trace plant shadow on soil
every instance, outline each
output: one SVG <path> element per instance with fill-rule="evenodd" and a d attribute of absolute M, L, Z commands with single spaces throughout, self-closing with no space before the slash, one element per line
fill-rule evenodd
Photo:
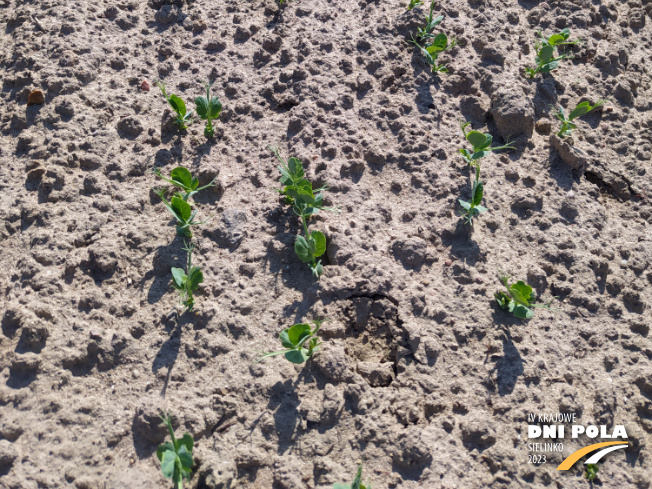
<path fill-rule="evenodd" d="M 519 377 L 523 375 L 524 369 L 523 364 L 523 360 L 518 350 L 515 346 L 509 328 L 521 324 L 520 320 L 507 313 L 494 304 L 493 319 L 493 324 L 497 325 L 503 332 L 502 339 L 502 355 L 491 355 L 490 360 L 495 362 L 495 366 L 489 373 L 489 378 L 496 372 L 496 382 L 488 381 L 489 390 L 493 390 L 497 389 L 499 395 L 504 396 L 512 393 Z"/>
<path fill-rule="evenodd" d="M 167 372 L 161 392 L 161 396 L 164 398 L 171 373 L 179 353 L 181 344 L 181 339 L 183 327 L 188 321 L 184 316 L 174 312 L 165 317 L 165 327 L 170 333 L 169 337 L 160 348 L 155 357 L 152 366 L 152 372 L 156 374 L 161 368 L 167 368 Z"/>
<path fill-rule="evenodd" d="M 414 47 L 411 65 L 413 69 L 413 80 L 417 81 L 423 72 L 428 76 L 424 82 L 415 86 L 416 94 L 415 103 L 420 113 L 426 114 L 433 110 L 439 111 L 436 107 L 431 92 L 431 88 L 433 85 L 437 91 L 440 87 L 440 82 L 439 77 L 431 73 L 429 69 L 424 68 L 425 62 L 422 54 L 415 46 L 410 43 Z M 441 117 L 437 117 L 437 127 L 439 127 Z"/>
<path fill-rule="evenodd" d="M 271 248 L 271 242 L 267 249 L 263 264 L 274 277 L 275 284 L 280 279 L 284 286 L 301 293 L 303 297 L 284 307 L 284 313 L 285 317 L 295 316 L 295 321 L 300 321 L 309 310 L 310 306 L 307 302 L 314 294 L 316 288 L 319 288 L 319 280 L 314 277 L 308 265 L 300 261 L 296 256 L 294 249 L 294 244 L 296 237 L 301 231 L 301 223 L 298 217 L 294 215 L 288 206 L 275 208 L 266 214 L 266 219 L 274 228 L 275 235 L 273 239 L 282 243 L 285 249 L 280 257 Z M 329 266 L 328 256 L 324 254 L 320 258 L 325 269 Z M 311 222 L 310 230 L 319 229 L 319 226 L 313 228 L 314 218 Z M 292 257 L 286 261 L 285 257 Z"/>
<path fill-rule="evenodd" d="M 306 434 L 315 429 L 322 434 L 336 425 L 339 415 L 326 422 L 308 422 L 306 430 L 300 431 L 300 425 L 301 415 L 297 409 L 301 402 L 296 390 L 297 386 L 301 384 L 315 383 L 318 390 L 323 391 L 327 382 L 318 372 L 312 360 L 308 360 L 295 379 L 289 379 L 283 382 L 277 382 L 270 390 L 270 394 L 267 406 L 268 410 L 273 412 L 274 424 L 278 439 L 278 454 L 282 455 L 296 446 L 298 437 Z M 285 361 L 283 358 L 278 361 Z"/>
<path fill-rule="evenodd" d="M 141 291 L 149 281 L 153 278 L 147 296 L 147 300 L 149 304 L 156 304 L 171 288 L 171 281 L 170 264 L 173 260 L 175 262 L 171 265 L 186 269 L 187 254 L 183 247 L 183 242 L 181 238 L 176 237 L 173 241 L 167 245 L 161 246 L 156 249 L 153 254 L 152 266 L 146 274 L 142 278 L 140 286 Z"/>

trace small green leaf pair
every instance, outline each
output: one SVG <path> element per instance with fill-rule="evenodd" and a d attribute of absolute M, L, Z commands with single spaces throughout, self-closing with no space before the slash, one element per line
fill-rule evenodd
<path fill-rule="evenodd" d="M 535 63 L 538 65 L 534 68 L 525 67 L 525 71 L 529 78 L 533 78 L 538 72 L 547 73 L 557 68 L 560 61 L 571 57 L 571 55 L 563 54 L 558 54 L 557 58 L 554 55 L 555 48 L 564 45 L 571 45 L 579 43 L 581 41 L 568 41 L 570 34 L 570 30 L 566 28 L 559 33 L 551 35 L 547 40 L 540 32 L 541 41 L 535 47 L 536 52 Z"/>
<path fill-rule="evenodd" d="M 189 480 L 191 475 L 193 463 L 192 452 L 194 443 L 191 434 L 185 434 L 179 441 L 175 437 L 170 417 L 166 415 L 162 419 L 166 425 L 170 434 L 172 441 L 168 441 L 158 447 L 156 453 L 161 465 L 161 469 L 165 478 L 172 479 L 175 489 L 183 489 L 183 479 Z"/>
<path fill-rule="evenodd" d="M 206 96 L 196 97 L 195 102 L 197 115 L 201 119 L 206 121 L 206 126 L 203 134 L 208 138 L 214 137 L 214 129 L 212 123 L 212 119 L 218 118 L 222 109 L 222 105 L 218 98 L 210 96 L 210 90 L 214 82 L 204 83 L 206 91 Z M 181 98 L 175 95 L 167 95 L 165 86 L 162 82 L 158 81 L 156 83 L 163 95 L 177 115 L 175 122 L 179 127 L 180 130 L 185 130 L 193 121 L 193 111 L 188 112 L 185 104 Z"/>
<path fill-rule="evenodd" d="M 417 46 L 424 56 L 433 73 L 447 73 L 448 69 L 443 65 L 438 64 L 437 60 L 439 55 L 446 50 L 451 49 L 457 45 L 457 40 L 453 39 L 450 43 L 446 34 L 440 33 L 436 35 L 432 33 L 432 29 L 441 23 L 444 17 L 440 16 L 433 18 L 435 0 L 431 2 L 429 13 L 426 17 L 426 26 L 417 28 L 416 36 L 413 35 L 411 42 Z M 430 44 L 421 45 L 421 42 L 427 39 L 432 39 Z M 414 7 L 411 0 L 410 6 L 408 6 L 408 10 Z"/>
<path fill-rule="evenodd" d="M 177 167 L 171 171 L 171 178 L 162 177 L 161 170 L 157 168 L 152 171 L 157 176 L 183 190 L 183 193 L 177 191 L 168 202 L 165 196 L 165 189 L 154 190 L 157 195 L 161 198 L 166 208 L 178 223 L 176 227 L 177 234 L 183 237 L 192 238 L 192 234 L 191 227 L 205 223 L 212 218 L 212 216 L 203 221 L 194 221 L 197 211 L 193 211 L 190 204 L 187 202 L 189 198 L 198 192 L 206 188 L 214 186 L 213 181 L 203 187 L 198 188 L 199 183 L 197 178 L 192 176 L 189 170 L 183 167 Z"/>
<path fill-rule="evenodd" d="M 508 143 L 502 146 L 490 147 L 493 142 L 493 137 L 489 134 L 484 134 L 478 131 L 473 131 L 466 132 L 466 128 L 470 125 L 470 122 L 460 123 L 465 138 L 472 146 L 472 151 L 463 148 L 457 150 L 463 157 L 465 161 L 471 165 L 475 165 L 478 159 L 488 155 L 492 151 L 504 149 L 516 149 Z"/>
<path fill-rule="evenodd" d="M 323 267 L 320 260 L 316 260 L 326 252 L 326 238 L 324 234 L 319 231 L 313 231 L 305 238 L 302 236 L 298 236 L 295 242 L 295 252 L 301 261 L 308 264 L 314 276 L 319 279 L 323 272 Z"/>
<path fill-rule="evenodd" d="M 422 5 L 422 0 L 410 0 L 410 2 L 407 8 L 407 10 L 411 10 L 416 7 Z"/>
<path fill-rule="evenodd" d="M 185 272 L 182 268 L 171 267 L 172 279 L 172 285 L 179 293 L 182 302 L 185 306 L 187 311 L 191 312 L 194 305 L 194 299 L 193 294 L 203 281 L 203 274 L 199 267 L 192 265 L 191 255 L 194 249 L 194 244 L 185 242 L 183 249 L 187 252 L 187 269 Z"/>
<path fill-rule="evenodd" d="M 508 292 L 498 291 L 494 295 L 501 308 L 505 310 L 509 310 L 515 317 L 523 319 L 531 319 L 534 315 L 532 308 L 538 307 L 542 307 L 550 309 L 550 303 L 538 305 L 534 303 L 536 297 L 532 287 L 521 281 L 511 285 L 509 283 L 510 276 L 501 274 L 499 277 Z"/>
<path fill-rule="evenodd" d="M 419 48 L 426 59 L 426 61 L 431 67 L 431 72 L 435 73 L 439 72 L 444 73 L 448 73 L 448 69 L 443 65 L 437 63 L 438 56 L 443 52 L 456 46 L 458 41 L 454 38 L 449 45 L 447 34 L 440 33 L 434 36 L 432 43 L 430 45 L 422 46 L 414 39 L 411 41 Z"/>
<path fill-rule="evenodd" d="M 599 468 L 598 464 L 587 464 L 586 466 L 584 475 L 588 481 L 594 481 L 597 476 L 598 470 L 599 472 Z"/>
<path fill-rule="evenodd" d="M 287 163 L 283 160 L 278 151 L 270 147 L 280 162 L 279 169 L 281 173 L 280 183 L 283 187 L 277 191 L 285 197 L 285 202 L 291 205 L 294 212 L 301 218 L 304 232 L 304 236 L 298 236 L 295 242 L 295 252 L 301 261 L 308 264 L 314 276 L 319 279 L 323 272 L 323 266 L 318 258 L 326 252 L 326 238 L 324 234 L 318 231 L 309 232 L 307 223 L 309 218 L 318 214 L 320 210 L 326 210 L 335 211 L 336 209 L 324 207 L 322 191 L 327 189 L 327 185 L 313 190 L 311 182 L 305 178 L 305 174 L 302 163 L 299 159 L 292 157 L 288 159 Z"/>
<path fill-rule="evenodd" d="M 430 7 L 429 12 L 426 16 L 426 26 L 417 28 L 416 41 L 419 42 L 427 38 L 436 37 L 430 32 L 443 20 L 444 16 L 439 16 L 433 19 L 434 13 L 434 8 L 435 0 L 432 0 Z M 417 3 L 421 4 L 422 2 Z M 417 4 L 413 5 L 416 6 Z M 412 6 L 412 0 L 411 3 Z"/>
<path fill-rule="evenodd" d="M 212 138 L 214 135 L 214 129 L 212 123 L 212 119 L 216 119 L 220 114 L 222 109 L 222 105 L 218 98 L 210 96 L 210 90 L 214 82 L 204 83 L 206 91 L 206 97 L 197 97 L 195 100 L 197 114 L 202 120 L 206 120 L 206 126 L 203 134 L 208 138 Z"/>
<path fill-rule="evenodd" d="M 173 94 L 168 96 L 166 92 L 165 85 L 161 82 L 157 80 L 156 84 L 171 107 L 177 115 L 175 122 L 178 126 L 180 130 L 185 130 L 193 121 L 193 111 L 188 112 L 185 104 L 181 98 Z"/>
<path fill-rule="evenodd" d="M 580 117 L 600 106 L 604 104 L 605 100 L 599 100 L 595 105 L 591 106 L 590 102 L 586 101 L 579 104 L 574 109 L 567 118 L 561 105 L 558 107 L 558 111 L 554 114 L 562 123 L 560 130 L 557 134 L 560 138 L 570 135 L 575 128 L 576 130 L 576 126 L 572 121 L 576 118 Z"/>
<path fill-rule="evenodd" d="M 169 202 L 165 199 L 165 191 L 162 189 L 155 192 L 162 200 L 166 208 L 177 221 L 176 230 L 178 235 L 183 237 L 192 238 L 192 234 L 191 227 L 194 226 L 206 223 L 210 218 L 203 221 L 194 221 L 195 217 L 198 211 L 196 210 L 193 211 L 190 204 L 184 200 L 179 194 L 175 194 Z"/>
<path fill-rule="evenodd" d="M 488 209 L 480 205 L 483 198 L 484 188 L 483 184 L 480 180 L 480 159 L 494 151 L 504 149 L 516 149 L 508 144 L 501 146 L 492 147 L 493 137 L 489 134 L 484 134 L 478 131 L 472 131 L 466 132 L 466 128 L 470 125 L 470 122 L 461 123 L 461 128 L 466 140 L 473 146 L 471 151 L 464 148 L 458 149 L 458 151 L 466 162 L 475 168 L 475 179 L 472 189 L 472 196 L 470 201 L 458 200 L 463 210 L 462 215 L 466 220 L 467 223 L 472 225 L 474 218 Z"/>
<path fill-rule="evenodd" d="M 371 489 L 371 485 L 366 485 L 361 482 L 362 470 L 362 463 L 359 467 L 355 478 L 351 484 L 341 483 L 336 483 L 333 485 L 333 489 Z"/>
<path fill-rule="evenodd" d="M 315 326 L 313 330 L 309 324 L 302 323 L 294 325 L 281 331 L 279 336 L 282 345 L 285 349 L 264 354 L 256 361 L 259 362 L 268 357 L 275 356 L 283 354 L 288 361 L 297 364 L 301 364 L 310 358 L 318 351 L 320 343 L 317 334 L 321 326 L 325 319 L 316 319 L 312 321 Z"/>
<path fill-rule="evenodd" d="M 487 211 L 487 208 L 481 205 L 484 190 L 483 183 L 476 178 L 472 188 L 472 197 L 470 201 L 465 201 L 461 199 L 457 199 L 464 210 L 462 214 L 465 218 L 468 224 L 472 224 L 473 218 L 478 216 L 478 215 Z"/>
<path fill-rule="evenodd" d="M 200 191 L 210 187 L 214 187 L 214 179 L 206 185 L 198 188 L 199 184 L 198 178 L 192 176 L 191 172 L 187 169 L 183 167 L 176 167 L 171 172 L 169 179 L 163 176 L 159 168 L 155 168 L 153 171 L 155 175 L 167 182 L 183 190 L 184 194 L 178 193 L 178 194 L 184 201 L 188 201 L 189 198 Z"/>

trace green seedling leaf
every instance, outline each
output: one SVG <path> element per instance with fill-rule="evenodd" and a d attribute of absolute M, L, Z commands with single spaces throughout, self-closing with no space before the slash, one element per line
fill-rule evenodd
<path fill-rule="evenodd" d="M 161 469 L 164 477 L 168 479 L 172 479 L 174 475 L 176 466 L 177 454 L 173 451 L 165 451 L 162 458 L 161 463 Z"/>
<path fill-rule="evenodd" d="M 311 270 L 314 277 L 318 279 L 323 273 L 323 265 L 321 264 L 321 260 L 318 260 L 317 262 L 313 264 L 309 264 L 309 266 Z"/>
<path fill-rule="evenodd" d="M 594 481 L 597 476 L 598 470 L 599 472 L 599 468 L 598 464 L 587 464 L 586 466 L 584 475 L 588 481 Z"/>
<path fill-rule="evenodd" d="M 539 57 L 540 65 L 543 65 L 547 63 L 553 58 L 554 50 L 553 46 L 547 45 L 543 46 L 538 56 Z"/>
<path fill-rule="evenodd" d="M 216 97 L 212 97 L 209 103 L 208 108 L 208 113 L 210 118 L 215 119 L 220 115 L 222 109 L 222 105 L 218 98 Z"/>
<path fill-rule="evenodd" d="M 430 53 L 444 51 L 448 45 L 448 39 L 446 35 L 442 33 L 438 33 L 434 38 L 431 45 L 427 49 Z"/>
<path fill-rule="evenodd" d="M 288 360 L 293 363 L 300 364 L 304 363 L 309 357 L 307 355 L 307 350 L 303 349 L 295 350 L 286 352 L 284 356 Z"/>
<path fill-rule="evenodd" d="M 181 98 L 173 94 L 168 96 L 165 86 L 162 82 L 158 81 L 156 83 L 170 106 L 177 115 L 175 122 L 179 127 L 180 130 L 185 130 L 192 121 L 193 114 L 192 111 L 188 112 L 185 104 Z"/>
<path fill-rule="evenodd" d="M 185 289 L 185 284 L 187 277 L 184 270 L 180 268 L 172 267 L 171 271 L 173 278 L 173 286 L 177 289 L 181 289 L 181 290 Z"/>
<path fill-rule="evenodd" d="M 495 297 L 497 301 L 501 308 L 505 310 L 509 309 L 509 306 L 511 301 L 511 297 L 503 292 L 499 291 L 495 293 Z"/>
<path fill-rule="evenodd" d="M 449 43 L 447 36 L 442 33 L 436 35 L 432 33 L 432 30 L 441 23 L 444 17 L 439 16 L 433 19 L 435 0 L 430 3 L 430 9 L 428 15 L 426 15 L 426 26 L 417 28 L 416 36 L 412 34 L 412 42 L 418 47 L 425 58 L 433 73 L 447 73 L 448 69 L 444 66 L 437 63 L 437 58 L 440 53 L 457 45 L 457 41 L 454 40 Z M 422 46 L 420 43 L 427 39 L 432 39 L 431 45 Z"/>
<path fill-rule="evenodd" d="M 183 117 L 186 115 L 187 111 L 186 106 L 182 99 L 175 95 L 170 95 L 168 101 L 173 110 L 180 116 Z"/>
<path fill-rule="evenodd" d="M 484 148 L 486 145 L 488 139 L 487 135 L 484 134 L 477 131 L 470 131 L 466 136 L 467 141 L 473 146 L 474 152 Z"/>
<path fill-rule="evenodd" d="M 529 78 L 533 78 L 538 72 L 547 73 L 557 68 L 560 60 L 566 59 L 571 56 L 559 53 L 555 58 L 555 49 L 559 50 L 559 46 L 564 45 L 576 44 L 580 41 L 568 41 L 570 34 L 569 29 L 563 29 L 560 33 L 551 35 L 548 39 L 541 36 L 541 42 L 537 44 L 535 49 L 536 53 L 535 58 L 536 67 L 532 68 L 528 67 L 524 70 Z"/>
<path fill-rule="evenodd" d="M 320 257 L 325 253 L 326 249 L 326 238 L 324 234 L 319 231 L 312 231 L 311 236 L 315 244 L 314 257 Z"/>
<path fill-rule="evenodd" d="M 549 304 L 533 304 L 535 297 L 532 287 L 521 281 L 511 285 L 509 283 L 510 276 L 506 275 L 500 275 L 500 279 L 507 290 L 507 294 L 503 291 L 498 291 L 493 295 L 501 308 L 508 310 L 516 317 L 524 319 L 530 319 L 534 316 L 533 307 L 542 307 L 550 309 Z"/>
<path fill-rule="evenodd" d="M 191 291 L 195 291 L 198 287 L 203 281 L 203 275 L 200 269 L 196 266 L 191 269 L 189 275 L 188 282 L 188 286 Z"/>
<path fill-rule="evenodd" d="M 189 480 L 192 472 L 192 467 L 194 463 L 192 457 L 193 442 L 192 438 L 189 434 L 185 434 L 179 441 L 175 439 L 174 431 L 169 416 L 166 415 L 162 418 L 168 429 L 172 441 L 159 446 L 156 453 L 161 465 L 161 470 L 164 477 L 173 481 L 176 489 L 183 489 L 183 479 Z"/>
<path fill-rule="evenodd" d="M 206 120 L 206 124 L 204 133 L 207 138 L 212 138 L 214 135 L 214 129 L 211 121 L 220 115 L 222 109 L 222 105 L 217 97 L 211 97 L 210 92 L 213 82 L 209 83 L 203 83 L 206 90 L 206 97 L 198 97 L 195 99 L 196 111 L 198 115 L 202 120 Z"/>
<path fill-rule="evenodd" d="M 307 324 L 302 323 L 294 325 L 287 330 L 287 340 L 291 343 L 292 347 L 299 347 L 304 343 L 306 339 L 310 337 L 311 333 L 311 327 Z"/>
<path fill-rule="evenodd" d="M 175 267 L 171 268 L 172 278 L 172 286 L 178 291 L 182 304 L 186 306 L 186 311 L 192 311 L 194 304 L 194 293 L 203 281 L 203 274 L 198 266 L 192 266 L 192 254 L 194 247 L 193 243 L 185 242 L 183 248 L 187 253 L 187 272 L 180 268 Z"/>
<path fill-rule="evenodd" d="M 534 300 L 533 291 L 532 287 L 526 284 L 522 281 L 519 281 L 510 287 L 510 291 L 512 296 L 516 302 L 526 305 L 530 305 L 530 302 Z"/>
<path fill-rule="evenodd" d="M 422 5 L 422 0 L 410 0 L 410 2 L 407 8 L 407 10 L 411 10 L 416 7 Z"/>
<path fill-rule="evenodd" d="M 281 331 L 279 338 L 284 349 L 268 353 L 263 353 L 255 362 L 259 362 L 269 357 L 283 355 L 288 361 L 298 364 L 302 364 L 314 355 L 319 349 L 320 342 L 317 335 L 321 325 L 325 320 L 316 319 L 312 321 L 316 328 L 311 330 L 310 324 L 300 323 L 292 326 Z"/>
<path fill-rule="evenodd" d="M 295 252 L 302 262 L 307 263 L 311 263 L 314 259 L 314 252 L 312 254 L 310 245 L 306 239 L 302 236 L 298 236 L 295 242 Z"/>
<path fill-rule="evenodd" d="M 199 180 L 195 177 L 194 178 L 189 170 L 181 166 L 173 169 L 170 174 L 170 178 L 167 178 L 162 175 L 160 169 L 158 168 L 153 169 L 153 173 L 163 180 L 183 190 L 185 192 L 179 194 L 184 201 L 188 201 L 189 198 L 204 189 L 215 186 L 214 184 L 215 178 L 210 182 L 208 184 L 198 188 L 199 184 Z"/>
<path fill-rule="evenodd" d="M 479 206 L 481 202 L 483 197 L 483 186 L 482 182 L 478 182 L 474 187 L 473 197 L 472 204 L 473 207 Z"/>
<path fill-rule="evenodd" d="M 208 118 L 209 110 L 209 104 L 208 100 L 204 97 L 199 96 L 195 98 L 196 111 L 198 115 L 202 120 L 206 120 Z"/>
<path fill-rule="evenodd" d="M 558 60 L 556 59 L 546 64 L 545 64 L 540 67 L 540 72 L 545 73 L 547 73 L 557 68 L 559 64 Z"/>
<path fill-rule="evenodd" d="M 177 167 L 171 171 L 171 179 L 177 186 L 186 190 L 192 190 L 198 186 L 198 180 L 195 178 L 193 178 L 190 171 L 183 167 Z"/>
<path fill-rule="evenodd" d="M 555 46 L 562 43 L 565 39 L 563 35 L 559 34 L 555 34 L 551 36 L 550 36 L 548 40 L 548 42 L 551 46 Z"/>
<path fill-rule="evenodd" d="M 563 107 L 560 105 L 555 115 L 562 123 L 562 125 L 557 135 L 561 138 L 571 134 L 573 130 L 577 127 L 572 121 L 574 119 L 582 116 L 600 106 L 604 104 L 605 100 L 598 100 L 595 105 L 592 106 L 588 100 L 577 105 L 575 109 L 566 117 Z"/>
<path fill-rule="evenodd" d="M 480 180 L 480 159 L 490 154 L 490 152 L 503 149 L 515 149 L 508 143 L 501 146 L 496 146 L 492 147 L 493 139 L 491 135 L 472 130 L 467 132 L 467 128 L 471 122 L 461 122 L 460 124 L 464 137 L 472 145 L 472 152 L 463 147 L 457 150 L 463 156 L 464 161 L 475 168 L 475 180 L 473 184 L 471 199 L 470 201 L 459 200 L 462 210 L 461 216 L 465 218 L 467 223 L 472 225 L 474 217 L 487 211 L 486 207 L 480 206 L 484 192 L 484 188 L 483 184 Z"/>
<path fill-rule="evenodd" d="M 171 208 L 173 212 L 173 216 L 177 218 L 181 223 L 185 223 L 189 221 L 192 214 L 192 209 L 190 205 L 186 201 L 176 195 L 171 198 Z"/>
<path fill-rule="evenodd" d="M 303 165 L 299 159 L 290 157 L 286 163 L 280 155 L 278 151 L 270 147 L 280 163 L 279 170 L 281 174 L 280 182 L 283 187 L 277 191 L 285 198 L 285 202 L 291 206 L 295 214 L 300 217 L 303 229 L 303 235 L 297 236 L 294 246 L 295 252 L 301 261 L 309 266 L 314 276 L 319 279 L 323 272 L 323 265 L 316 259 L 326 252 L 326 238 L 323 233 L 316 231 L 308 232 L 308 220 L 323 210 L 337 210 L 324 206 L 324 198 L 322 192 L 328 189 L 327 184 L 318 189 L 313 189 L 313 185 L 305 176 Z"/>
<path fill-rule="evenodd" d="M 592 106 L 588 101 L 583 102 L 577 105 L 575 109 L 570 113 L 568 119 L 572 120 L 578 117 L 580 117 L 593 110 L 603 105 L 605 101 L 600 99 L 596 104 Z"/>
<path fill-rule="evenodd" d="M 523 319 L 530 319 L 534 316 L 534 312 L 530 309 L 525 306 L 519 304 L 515 305 L 512 301 L 510 304 L 510 312 L 512 312 L 515 317 Z"/>
<path fill-rule="evenodd" d="M 362 474 L 362 464 L 360 464 L 357 472 L 356 476 L 351 484 L 341 483 L 336 483 L 333 485 L 333 489 L 371 489 L 371 485 L 366 485 L 361 482 Z"/>

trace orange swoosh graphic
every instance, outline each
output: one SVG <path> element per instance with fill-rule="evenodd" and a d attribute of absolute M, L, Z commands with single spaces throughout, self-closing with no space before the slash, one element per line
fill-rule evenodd
<path fill-rule="evenodd" d="M 625 445 L 629 442 L 619 441 L 615 441 L 613 442 L 605 442 L 594 444 L 588 446 L 578 450 L 569 456 L 558 466 L 556 470 L 567 470 L 571 468 L 577 461 L 585 455 L 600 448 L 615 445 Z"/>

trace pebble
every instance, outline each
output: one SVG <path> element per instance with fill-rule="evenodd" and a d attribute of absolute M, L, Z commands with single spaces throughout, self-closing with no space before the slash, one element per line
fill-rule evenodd
<path fill-rule="evenodd" d="M 40 105 L 44 103 L 44 95 L 42 91 L 40 90 L 33 90 L 33 91 L 29 93 L 28 98 L 27 105 L 36 105 L 34 104 Z"/>
<path fill-rule="evenodd" d="M 140 87 L 141 91 L 147 92 L 150 91 L 150 85 L 147 79 L 144 79 L 142 82 Z"/>

